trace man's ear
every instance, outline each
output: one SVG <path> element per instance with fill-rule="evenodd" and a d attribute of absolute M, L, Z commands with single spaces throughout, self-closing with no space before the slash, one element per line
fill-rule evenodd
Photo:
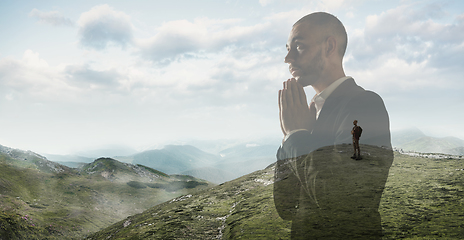
<path fill-rule="evenodd" d="M 333 54 L 337 54 L 337 42 L 334 36 L 329 36 L 326 41 L 326 49 L 325 53 L 327 57 L 331 56 Z"/>

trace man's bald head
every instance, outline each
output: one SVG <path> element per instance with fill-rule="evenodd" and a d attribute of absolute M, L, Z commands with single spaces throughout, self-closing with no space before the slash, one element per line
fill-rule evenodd
<path fill-rule="evenodd" d="M 307 24 L 308 28 L 317 33 L 315 34 L 320 34 L 321 41 L 325 41 L 328 37 L 333 36 L 337 40 L 338 48 L 338 53 L 342 59 L 344 55 L 347 47 L 347 34 L 345 29 L 343 25 L 339 19 L 332 15 L 328 13 L 324 12 L 316 12 L 307 15 L 303 17 L 294 24 L 293 27 L 300 24 Z"/>

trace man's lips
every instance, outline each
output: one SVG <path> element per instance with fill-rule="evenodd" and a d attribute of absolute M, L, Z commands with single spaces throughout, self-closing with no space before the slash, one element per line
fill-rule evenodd
<path fill-rule="evenodd" d="M 300 69 L 296 67 L 290 67 L 289 70 L 292 75 L 295 76 L 296 73 L 297 75 L 297 73 Z"/>

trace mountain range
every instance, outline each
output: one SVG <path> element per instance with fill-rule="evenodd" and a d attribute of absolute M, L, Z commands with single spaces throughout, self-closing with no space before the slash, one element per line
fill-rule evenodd
<path fill-rule="evenodd" d="M 212 182 L 219 184 L 263 168 L 275 162 L 275 154 L 277 147 L 270 145 L 250 145 L 242 144 L 221 151 L 217 154 L 213 154 L 207 153 L 193 146 L 187 145 L 167 145 L 163 149 L 151 150 L 128 156 L 115 156 L 114 158 L 123 162 L 129 162 L 135 164 L 141 164 L 164 172 L 170 174 L 180 174 L 189 175 Z"/>
<path fill-rule="evenodd" d="M 392 145 L 395 147 L 404 151 L 412 151 L 424 153 L 440 153 L 456 155 L 464 155 L 464 140 L 454 137 L 444 137 L 440 138 L 427 136 L 423 132 L 416 128 L 413 128 L 400 131 L 392 132 Z"/>
<path fill-rule="evenodd" d="M 197 145 L 167 145 L 161 149 L 154 149 L 127 155 L 111 155 L 111 153 L 117 154 L 118 153 L 135 151 L 128 148 L 124 148 L 118 150 L 107 148 L 100 150 L 93 150 L 86 154 L 86 156 L 99 153 L 105 153 L 104 157 L 111 157 L 120 161 L 135 164 L 141 164 L 169 174 L 182 174 L 204 179 L 217 184 L 232 180 L 241 176 L 264 168 L 275 161 L 275 156 L 278 146 L 270 144 L 240 143 L 229 141 L 190 141 L 190 143 Z M 449 137 L 439 138 L 427 136 L 423 132 L 416 128 L 412 128 L 404 130 L 392 132 L 392 145 L 396 148 L 405 151 L 413 151 L 427 153 L 441 153 L 457 155 L 464 155 L 464 140 L 453 137 Z M 69 167 L 81 167 L 86 163 L 90 162 L 94 159 L 87 157 L 83 157 L 79 155 L 56 155 L 44 154 L 49 159 Z M 212 151 L 212 153 L 201 150 L 198 147 Z"/>

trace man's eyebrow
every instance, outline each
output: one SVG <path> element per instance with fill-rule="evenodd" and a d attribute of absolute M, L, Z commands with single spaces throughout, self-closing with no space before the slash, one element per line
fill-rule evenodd
<path fill-rule="evenodd" d="M 292 43 L 298 41 L 298 40 L 302 40 L 304 38 L 300 36 L 295 36 L 297 37 L 292 38 Z"/>
<path fill-rule="evenodd" d="M 297 36 L 293 38 L 292 41 L 293 42 L 298 41 L 296 40 L 301 40 L 304 38 L 300 36 Z"/>
<path fill-rule="evenodd" d="M 304 39 L 302 38 L 304 37 L 297 36 L 292 39 L 292 43 L 296 42 L 296 41 Z M 290 47 L 288 46 L 290 45 L 286 44 L 286 48 Z"/>

